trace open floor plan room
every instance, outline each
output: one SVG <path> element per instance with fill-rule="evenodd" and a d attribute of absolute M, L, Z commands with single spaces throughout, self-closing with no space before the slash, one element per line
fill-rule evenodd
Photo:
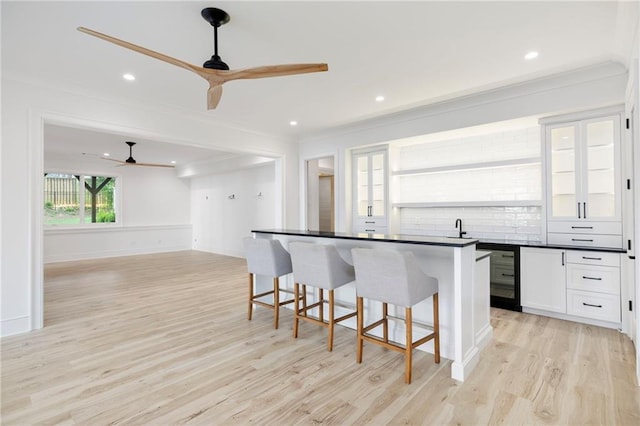
<path fill-rule="evenodd" d="M 252 321 L 246 319 L 247 276 L 245 259 L 195 251 L 45 264 L 45 328 L 29 333 L 2 338 L 2 424 L 29 424 L 298 424 L 324 423 L 331 424 L 640 424 L 640 389 L 634 383 L 634 349 L 631 341 L 616 330 L 492 308 L 493 339 L 480 356 L 480 364 L 463 384 L 450 378 L 451 363 L 446 359 L 435 365 L 431 354 L 417 351 L 413 363 L 413 383 L 406 386 L 401 373 L 404 360 L 402 354 L 365 344 L 363 364 L 355 363 L 355 331 L 337 326 L 333 352 L 326 352 L 326 329 L 302 323 L 299 339 L 292 339 L 292 310 L 282 309 L 279 329 L 274 331 L 271 311 L 256 307 Z"/>

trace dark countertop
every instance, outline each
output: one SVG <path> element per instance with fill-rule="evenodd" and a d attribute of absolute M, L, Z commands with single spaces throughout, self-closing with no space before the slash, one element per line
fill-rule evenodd
<path fill-rule="evenodd" d="M 431 245 L 453 247 L 462 247 L 477 244 L 480 240 L 469 238 L 443 237 L 411 235 L 391 235 L 358 233 L 330 232 L 313 231 L 278 229 L 258 229 L 251 232 L 258 233 L 284 235 L 312 237 L 355 240 L 402 243 L 410 244 Z"/>
<path fill-rule="evenodd" d="M 619 248 L 597 247 L 589 247 L 565 245 L 546 244 L 541 242 L 533 242 L 504 239 L 479 239 L 478 247 L 484 249 L 490 250 L 491 248 L 498 249 L 502 246 L 511 246 L 539 248 L 586 251 L 610 252 L 617 253 L 626 253 L 626 250 Z"/>
<path fill-rule="evenodd" d="M 462 247 L 474 244 L 478 244 L 478 248 L 483 249 L 498 249 L 501 247 L 528 247 L 570 250 L 589 251 L 611 252 L 616 253 L 626 253 L 626 250 L 619 248 L 593 247 L 588 247 L 546 244 L 539 242 L 531 242 L 518 240 L 504 239 L 482 239 L 449 237 L 395 234 L 391 235 L 359 233 L 329 232 L 296 230 L 284 229 L 256 229 L 251 232 L 258 233 L 300 236 L 341 239 L 375 241 L 416 244 L 445 246 L 454 247 Z"/>

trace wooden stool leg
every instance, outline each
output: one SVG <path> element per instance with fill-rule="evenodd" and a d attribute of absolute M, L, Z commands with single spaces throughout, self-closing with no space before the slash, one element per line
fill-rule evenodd
<path fill-rule="evenodd" d="M 329 307 L 328 313 L 329 317 L 328 322 L 328 351 L 332 351 L 334 334 L 334 290 L 330 288 L 329 293 Z"/>
<path fill-rule="evenodd" d="M 406 330 L 405 355 L 405 381 L 408 385 L 411 383 L 412 363 L 412 349 L 413 345 L 412 334 L 412 307 L 405 308 L 405 326 Z"/>
<path fill-rule="evenodd" d="M 434 353 L 435 363 L 440 363 L 440 341 L 439 336 L 440 338 L 439 329 L 439 297 L 437 292 L 433 296 L 433 307 L 434 323 L 433 321 L 434 327 Z"/>
<path fill-rule="evenodd" d="M 304 283 L 302 286 L 303 297 L 302 295 L 303 303 L 303 309 L 304 309 L 303 314 L 306 318 L 307 314 L 307 309 L 306 311 L 307 305 L 307 291 L 306 286 Z"/>
<path fill-rule="evenodd" d="M 275 277 L 273 280 L 274 296 L 273 294 L 274 312 L 274 328 L 278 330 L 279 316 L 279 278 Z"/>
<path fill-rule="evenodd" d="M 363 307 L 363 297 L 357 297 L 357 363 L 361 363 L 363 355 L 363 337 L 362 339 L 363 331 L 364 316 Z"/>
<path fill-rule="evenodd" d="M 252 320 L 253 297 L 254 292 L 253 291 L 253 274 L 249 272 L 248 277 L 249 288 L 248 309 L 248 320 Z"/>
<path fill-rule="evenodd" d="M 319 303 L 320 301 L 319 310 L 319 319 L 321 322 L 324 321 L 324 308 L 323 299 L 324 295 L 323 290 L 322 288 L 319 288 Z"/>
<path fill-rule="evenodd" d="M 383 327 L 383 338 L 384 342 L 389 342 L 388 335 L 388 305 L 387 303 L 383 303 L 383 320 L 384 318 Z"/>
<path fill-rule="evenodd" d="M 296 338 L 298 337 L 298 333 L 299 313 L 300 313 L 299 308 L 299 283 L 295 282 L 297 283 L 294 283 L 294 316 L 293 333 L 293 337 Z"/>

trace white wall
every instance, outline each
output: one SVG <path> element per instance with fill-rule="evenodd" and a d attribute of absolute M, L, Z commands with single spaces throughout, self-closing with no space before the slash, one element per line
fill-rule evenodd
<path fill-rule="evenodd" d="M 115 167 L 108 162 L 85 159 L 74 159 L 70 161 L 69 157 L 45 155 L 44 168 L 48 171 L 114 176 L 118 179 L 118 195 L 116 201 L 121 207 L 118 212 L 118 223 L 86 227 L 48 227 L 44 229 L 43 262 L 69 261 L 83 259 L 184 250 L 191 249 L 190 180 L 178 178 L 174 169 L 136 166 Z"/>
<path fill-rule="evenodd" d="M 191 213 L 193 228 L 193 249 L 240 257 L 244 257 L 242 238 L 251 236 L 251 229 L 271 229 L 279 226 L 276 222 L 276 213 L 274 209 L 276 185 L 275 163 L 234 172 L 197 177 L 193 178 L 191 184 Z"/>
<path fill-rule="evenodd" d="M 42 217 L 43 130 L 45 122 L 82 127 L 155 140 L 226 150 L 238 153 L 249 153 L 276 158 L 276 179 L 278 190 L 275 201 L 281 213 L 279 226 L 298 227 L 298 177 L 297 146 L 289 141 L 232 127 L 220 122 L 211 113 L 188 114 L 183 111 L 130 100 L 126 101 L 105 98 L 74 88 L 65 89 L 46 87 L 2 77 L 2 160 L 0 181 L 2 214 L 2 227 L 1 244 L 2 261 L 0 291 L 0 335 L 7 335 L 42 327 L 42 286 L 43 240 Z"/>

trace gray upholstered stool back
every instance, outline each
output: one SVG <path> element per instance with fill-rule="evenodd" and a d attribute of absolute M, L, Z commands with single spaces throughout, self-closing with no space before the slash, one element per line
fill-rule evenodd
<path fill-rule="evenodd" d="M 341 258 L 335 246 L 329 245 L 300 242 L 290 242 L 289 248 L 293 265 L 293 273 L 295 282 L 323 289 L 334 289 L 353 281 L 355 278 L 354 268 Z"/>
<path fill-rule="evenodd" d="M 248 268 L 248 272 L 258 275 L 263 275 L 273 277 L 279 277 L 292 272 L 292 265 L 290 255 L 284 248 L 279 240 L 267 239 L 256 239 L 248 237 L 243 240 L 245 249 Z"/>
<path fill-rule="evenodd" d="M 427 275 L 419 266 L 413 252 L 403 252 L 386 250 L 355 248 L 352 252 L 356 277 L 356 290 L 358 297 L 362 297 L 404 307 L 410 307 L 438 292 L 438 280 Z"/>

